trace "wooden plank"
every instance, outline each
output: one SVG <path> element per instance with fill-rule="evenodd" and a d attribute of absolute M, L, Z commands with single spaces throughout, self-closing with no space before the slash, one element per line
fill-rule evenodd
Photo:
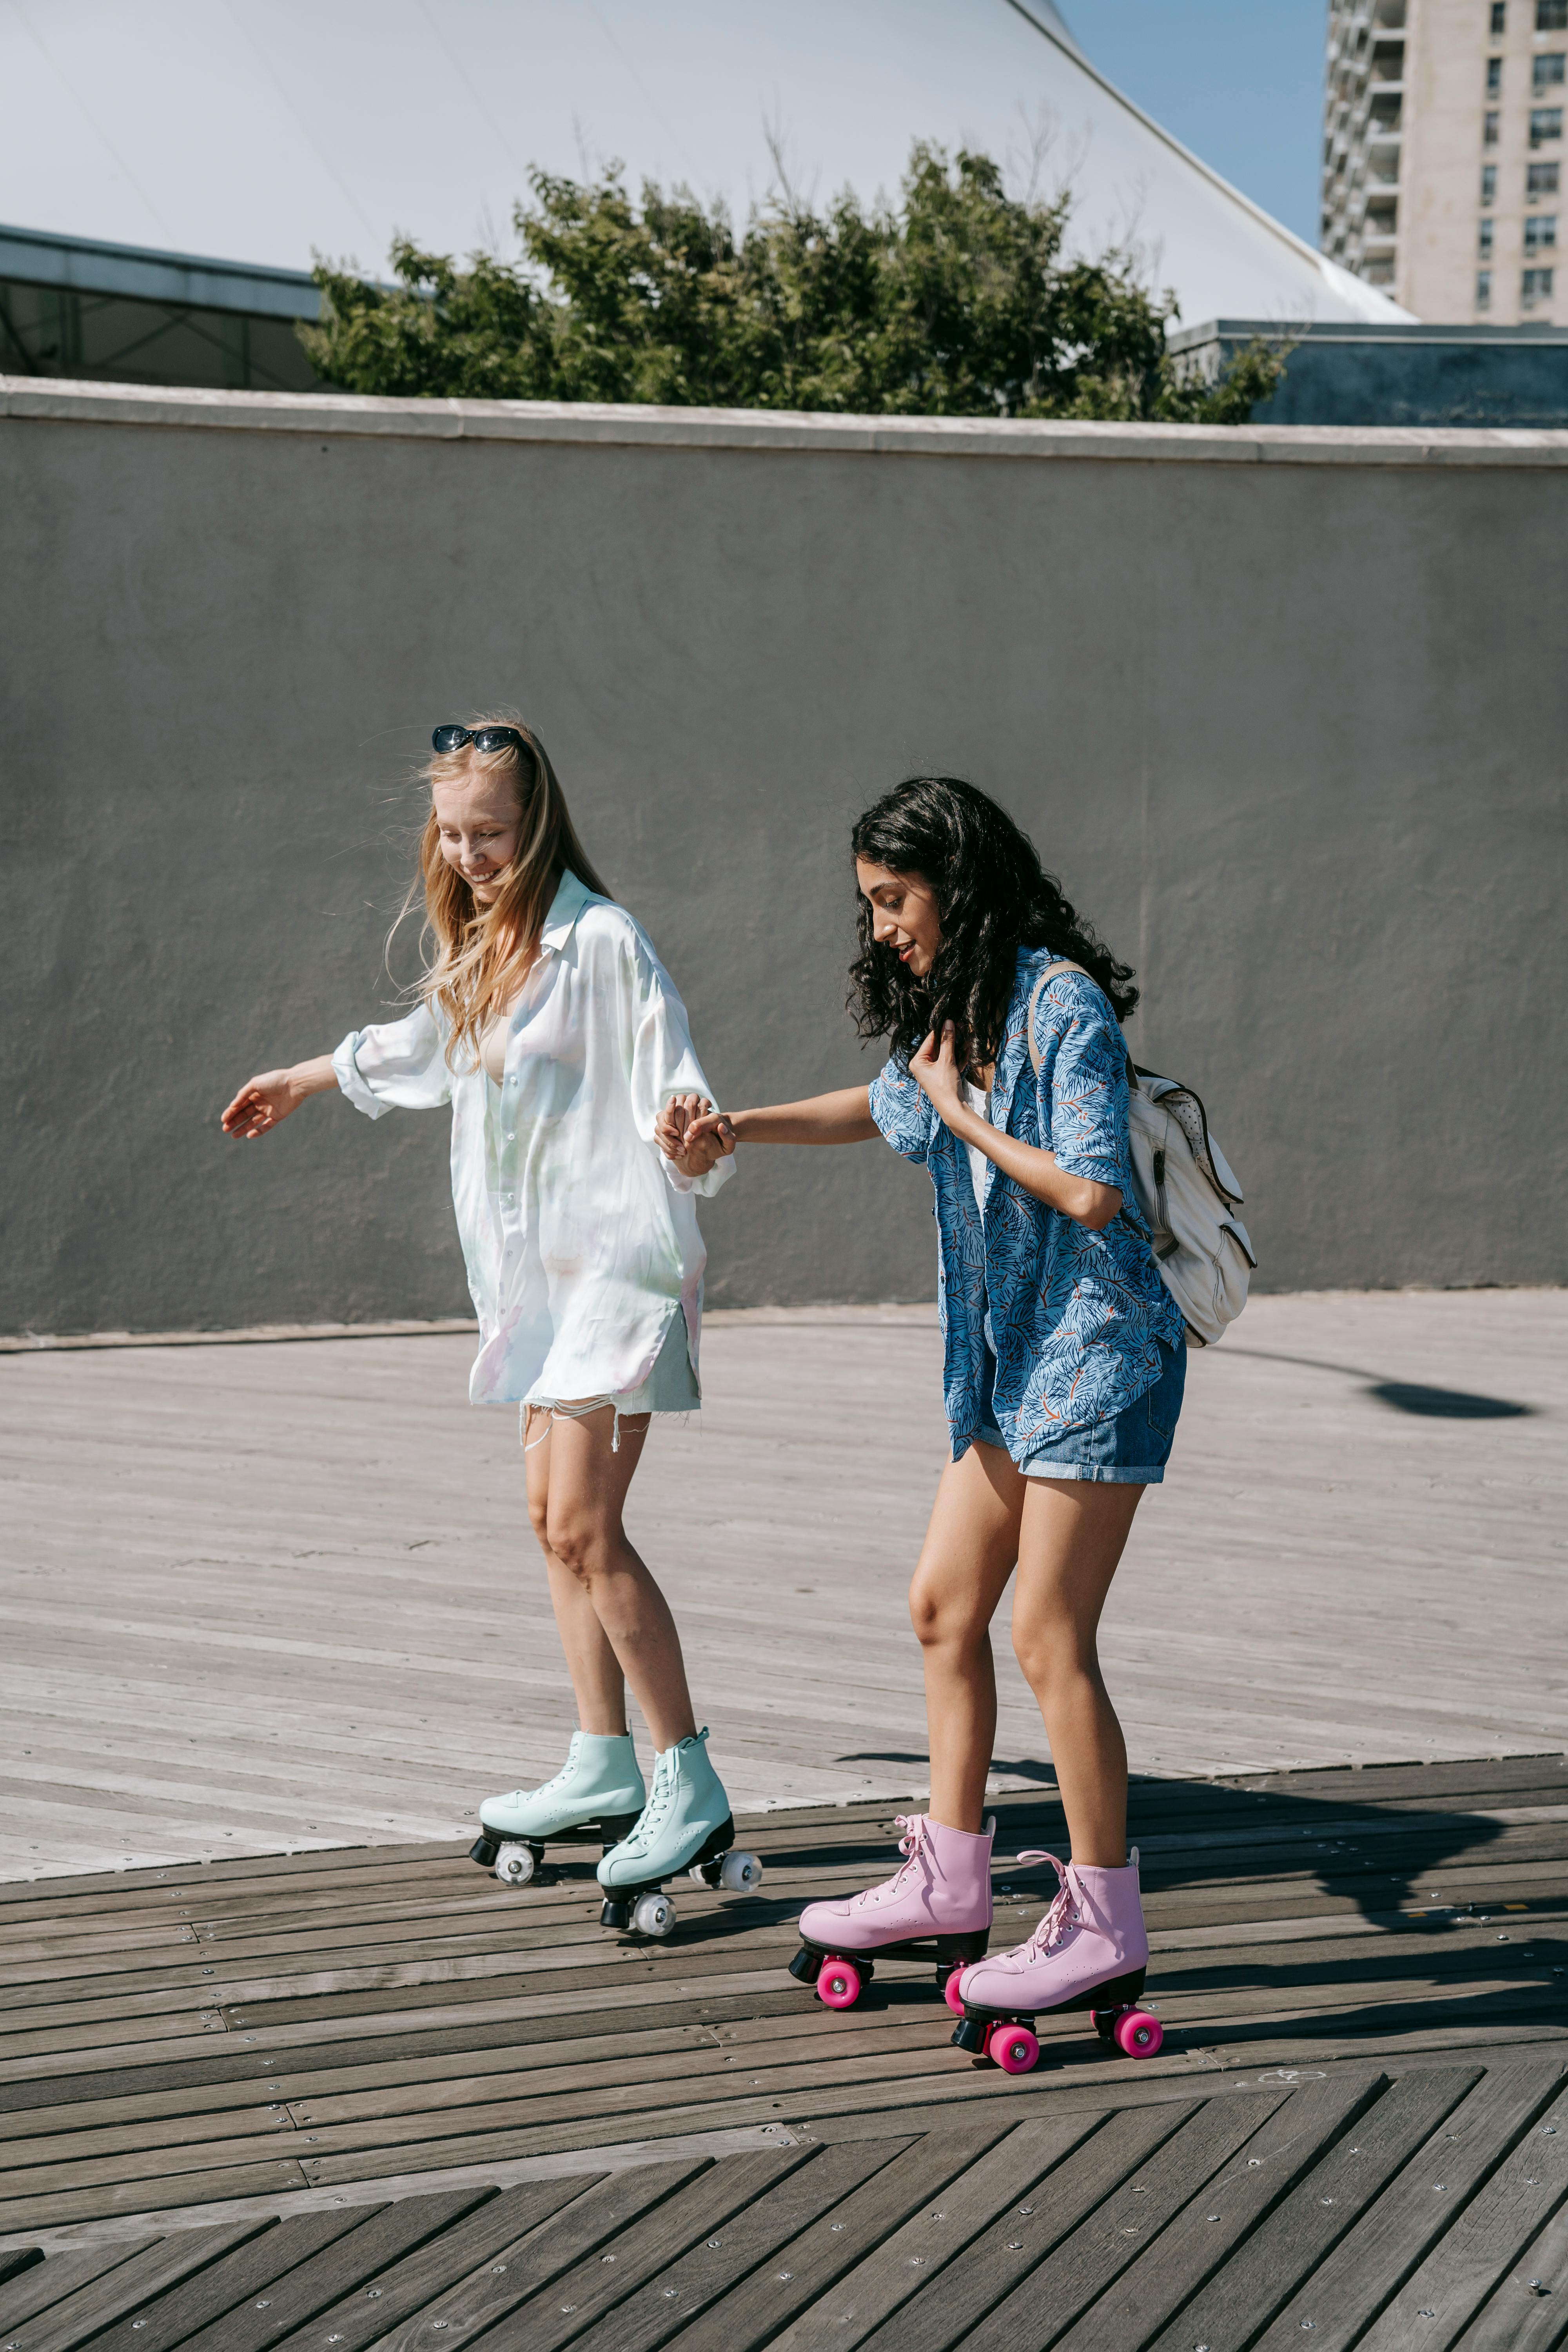
<path fill-rule="evenodd" d="M 219 2227 L 182 2231 L 153 2243 L 45 2310 L 27 2327 L 25 2352 L 70 2352 L 128 2315 L 156 2300 L 163 2293 L 261 2235 L 273 2225 L 273 2216 L 261 2214 L 247 2221 Z"/>
<path fill-rule="evenodd" d="M 651 2352 L 690 2326 L 696 2317 L 814 2224 L 826 2221 L 871 2175 L 890 2161 L 907 2141 L 849 2144 L 820 2153 L 764 2192 L 668 2265 L 655 2271 L 574 2342 L 584 2352 Z"/>
<path fill-rule="evenodd" d="M 138 2254 L 155 2241 L 150 2239 L 92 2246 L 51 2256 L 42 2264 L 31 2263 L 0 2287 L 0 2337 L 13 2334 L 20 2326 Z"/>
<path fill-rule="evenodd" d="M 940 2298 L 942 2272 L 1000 2212 L 1030 2197 L 1102 2122 L 1102 2116 L 1091 2112 L 1035 2119 L 1016 2126 L 944 2189 L 933 2210 L 930 2200 L 791 2322 L 783 2339 L 801 2352 L 820 2345 L 859 2345 L 918 2295 Z"/>
<path fill-rule="evenodd" d="M 1291 2091 L 1237 2156 L 1178 2212 L 1159 2237 L 1065 2335 L 1057 2352 L 1106 2352 L 1108 2347 L 1145 2346 L 1225 2263 L 1299 2176 L 1323 2155 L 1386 2086 L 1386 2076 L 1348 2073 Z"/>
<path fill-rule="evenodd" d="M 1424 2256 L 1435 2249 L 1458 2212 L 1552 2099 L 1564 2071 L 1561 2063 L 1492 2069 L 1484 2076 L 1281 2310 L 1258 2342 L 1258 2352 L 1277 2352 L 1298 2340 L 1304 2319 L 1311 2319 L 1315 2352 L 1347 2352 Z"/>
<path fill-rule="evenodd" d="M 494 2192 L 479 2189 L 405 2200 L 373 2210 L 370 2217 L 270 2283 L 265 2292 L 227 2311 L 187 2339 L 188 2352 L 260 2352 L 340 2300 L 351 2288 L 374 2281 L 379 2273 L 474 2210 Z"/>
<path fill-rule="evenodd" d="M 1458 2341 L 1457 2352 L 1556 2352 L 1568 2324 L 1568 2206 L 1563 2206 L 1518 2256 Z"/>
<path fill-rule="evenodd" d="M 972 2125 L 928 2132 L 847 2201 L 827 2222 L 802 2234 L 696 2322 L 681 2340 L 681 2352 L 762 2352 L 762 2347 L 792 2344 L 796 2328 L 816 2328 L 841 2284 L 895 2232 L 920 2215 L 941 2248 L 947 2200 L 1007 2128 L 998 2120 L 982 2138 Z M 1174 2128 L 1183 2110 L 1131 2120 L 1115 2116 L 1090 2132 L 1071 2162 L 1053 2167 L 1048 2147 L 1042 2152 L 1041 2175 L 1050 2187 L 1038 2201 L 1044 2207 L 1064 2193 L 1057 2185 L 1071 2175 L 1081 2180 L 1136 2161 L 1146 2149 Z M 917 2298 L 896 2319 L 900 2343 L 918 2344 L 920 2326 L 928 2309 L 948 2308 L 965 2256 L 962 2254 L 942 2269 L 939 2294 Z"/>
<path fill-rule="evenodd" d="M 594 2319 L 617 2305 L 654 2271 L 666 2266 L 700 2240 L 717 2233 L 795 2170 L 816 2160 L 816 2150 L 795 2148 L 727 2158 L 714 2164 L 616 2232 L 612 2242 L 552 2276 L 550 2284 L 512 2306 L 490 2336 L 496 2352 L 510 2345 L 527 2347 L 527 2352 L 548 2352 L 576 2338 Z M 447 2315 L 444 2306 L 426 2311 L 421 2325 L 429 2328 Z"/>
<path fill-rule="evenodd" d="M 374 2217 L 380 2207 L 361 2207 L 285 2217 L 227 2257 L 199 2271 L 132 2317 L 123 2318 L 93 2343 L 93 2352 L 170 2352 L 268 2291 L 270 2286 Z"/>
<path fill-rule="evenodd" d="M 247 2197 L 282 2197 L 310 2187 L 299 2166 L 291 2159 L 237 2165 L 212 2171 L 191 2172 L 175 2179 L 139 2180 L 90 2184 L 70 2189 L 33 2182 L 34 2192 L 0 2201 L 0 2232 L 51 2229 L 83 2221 L 146 2216 L 151 2229 L 159 2214 L 169 2208 Z"/>
<path fill-rule="evenodd" d="M 637 2166 L 577 2184 L 580 2192 L 544 2223 L 534 2226 L 493 2259 L 379 2338 L 376 2352 L 429 2352 L 435 2322 L 443 2320 L 455 2337 L 470 2341 L 573 2269 L 605 2250 L 618 2252 L 625 2236 L 649 2214 L 679 2194 L 710 2168 L 707 2158 L 687 2158 Z"/>
<path fill-rule="evenodd" d="M 386 2269 L 375 2271 L 368 2284 L 357 2284 L 353 2294 L 323 2308 L 292 2336 L 273 2341 L 297 2345 L 339 2344 L 353 2352 L 380 2341 L 390 2329 L 420 2314 L 440 2294 L 478 2269 L 503 2259 L 509 2249 L 593 2185 L 580 2177 L 532 2181 L 503 2191 Z"/>
<path fill-rule="evenodd" d="M 1367 2352 L 1402 2352 L 1420 2330 L 1440 2347 L 1454 2342 L 1568 2194 L 1568 2092 L 1562 2092 L 1504 2158 L 1483 2187 L 1394 2295 L 1363 2339 Z"/>
<path fill-rule="evenodd" d="M 1401 2078 L 1382 2095 L 1342 2139 L 1289 2189 L 1227 2263 L 1160 2334 L 1152 2352 L 1189 2352 L 1197 2340 L 1226 2345 L 1250 2341 L 1271 2319 L 1301 2280 L 1308 2277 L 1479 2079 L 1479 2069 L 1438 2069 Z"/>
<path fill-rule="evenodd" d="M 1266 2116 L 1252 2103 L 1215 2099 L 1208 2100 L 1124 2180 L 973 2329 L 967 2340 L 977 2352 L 995 2352 L 1016 2346 L 1021 2329 L 1040 2347 L 1056 2343 L 1138 2257 L 1157 2245 L 1160 2234 L 1175 2213 L 1247 2145 Z"/>
<path fill-rule="evenodd" d="M 0 2286 L 44 2260 L 44 2250 L 40 2247 L 20 2246 L 0 2251 Z"/>

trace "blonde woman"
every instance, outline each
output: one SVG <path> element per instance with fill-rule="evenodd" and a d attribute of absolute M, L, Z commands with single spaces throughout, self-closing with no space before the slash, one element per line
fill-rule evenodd
<path fill-rule="evenodd" d="M 470 1400 L 521 1405 L 529 1516 L 540 1544 L 580 1720 L 562 1771 L 542 1788 L 487 1800 L 474 1855 L 515 1885 L 527 1882 L 551 1842 L 599 1836 L 605 1924 L 667 1934 L 674 1914 L 658 1884 L 682 1868 L 700 1869 L 710 1884 L 750 1885 L 759 1874 L 752 1857 L 731 1853 L 731 1809 L 693 1717 L 679 1640 L 667 1601 L 624 1531 L 623 1508 L 653 1413 L 694 1411 L 704 1253 L 692 1195 L 716 1192 L 731 1162 L 692 1177 L 659 1153 L 654 1123 L 672 1098 L 694 1114 L 710 1097 L 678 993 L 637 921 L 612 900 L 581 845 L 545 749 L 528 727 L 485 720 L 436 729 L 419 877 L 433 949 L 416 1010 L 404 1019 L 352 1032 L 333 1054 L 252 1078 L 222 1114 L 225 1132 L 247 1139 L 268 1134 L 310 1096 L 337 1088 L 373 1119 L 394 1108 L 451 1107 L 453 1199 L 480 1335 Z M 645 1789 L 625 1710 L 629 1681 L 658 1750 L 652 1791 Z"/>

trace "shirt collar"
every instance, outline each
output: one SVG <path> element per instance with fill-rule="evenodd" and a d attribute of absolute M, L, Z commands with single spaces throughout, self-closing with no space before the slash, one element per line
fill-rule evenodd
<path fill-rule="evenodd" d="M 557 952 L 564 947 L 583 909 L 595 896 L 577 876 L 566 868 L 563 872 L 540 935 L 541 950 Z"/>

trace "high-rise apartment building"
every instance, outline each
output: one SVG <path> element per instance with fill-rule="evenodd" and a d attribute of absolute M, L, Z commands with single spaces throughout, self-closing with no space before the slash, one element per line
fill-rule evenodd
<path fill-rule="evenodd" d="M 1568 69 L 1568 0 L 1330 0 L 1321 242 L 1326 256 L 1386 290 L 1418 318 L 1438 323 L 1568 319 L 1559 287 L 1558 247 Z"/>

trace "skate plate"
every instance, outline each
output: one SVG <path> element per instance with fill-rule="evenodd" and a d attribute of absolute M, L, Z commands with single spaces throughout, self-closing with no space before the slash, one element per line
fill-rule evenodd
<path fill-rule="evenodd" d="M 605 1892 L 599 1923 L 605 1927 L 663 1937 L 672 1932 L 675 1917 L 674 1905 L 664 1890 L 666 1880 L 683 1873 L 716 1890 L 748 1893 L 761 1884 L 763 1865 L 756 1856 L 735 1846 L 732 1816 L 710 1832 L 687 1860 L 647 1880 L 626 1884 Z"/>
<path fill-rule="evenodd" d="M 937 1990 L 944 1990 L 952 1971 L 985 1957 L 990 1930 L 905 1938 L 858 1950 L 823 1945 L 803 1937 L 800 1949 L 789 1964 L 789 1972 L 797 1981 L 816 1989 L 829 2007 L 851 2007 L 873 1978 L 878 1959 L 899 1957 L 928 1960 L 935 1966 Z M 833 1970 L 839 1972 L 826 1990 L 825 1980 Z"/>
<path fill-rule="evenodd" d="M 1015 2074 L 1030 2071 L 1038 2059 L 1038 2045 L 1033 2029 L 1037 2017 L 1089 2011 L 1098 2035 L 1131 2057 L 1154 2056 L 1163 2040 L 1159 2020 L 1139 2007 L 1147 1972 L 1141 1968 L 1083 1990 L 1065 2000 L 1043 2008 L 1005 2010 L 985 2008 L 964 2000 L 951 2043 Z"/>
<path fill-rule="evenodd" d="M 640 1815 L 633 1815 L 593 1818 L 544 1835 L 502 1831 L 480 1820 L 479 1833 L 469 1852 L 469 1858 L 486 1869 L 493 1869 L 503 1845 L 525 1849 L 531 1857 L 534 1873 L 544 1864 L 546 1850 L 552 1845 L 585 1845 L 598 1840 L 605 1853 L 629 1834 Z"/>

